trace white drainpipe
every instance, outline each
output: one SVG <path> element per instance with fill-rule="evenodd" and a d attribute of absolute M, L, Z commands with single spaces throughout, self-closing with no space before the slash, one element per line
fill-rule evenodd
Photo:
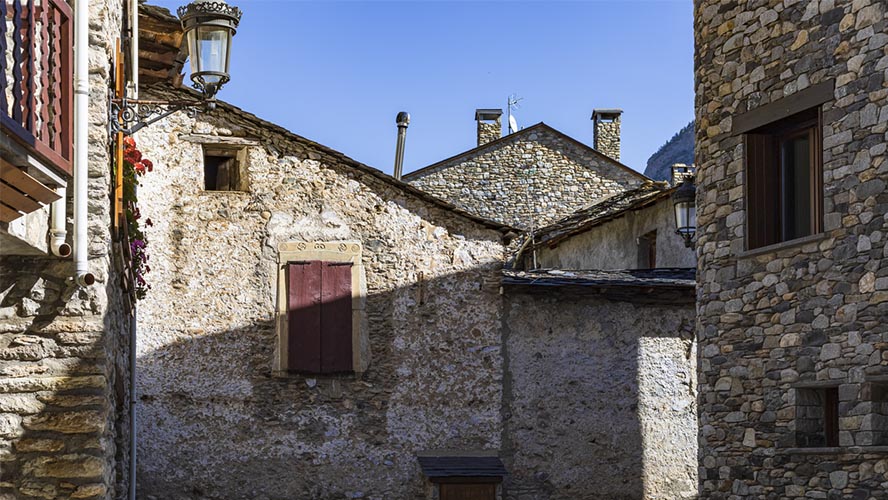
<path fill-rule="evenodd" d="M 88 0 L 77 0 L 75 4 L 75 16 L 74 119 L 74 248 L 75 273 L 74 280 L 78 286 L 89 286 L 95 282 L 94 276 L 89 272 L 87 231 L 88 189 L 88 75 L 89 65 L 88 58 L 89 4 Z"/>
<path fill-rule="evenodd" d="M 56 193 L 60 198 L 51 204 L 51 209 L 50 248 L 53 255 L 64 258 L 70 256 L 72 249 L 66 241 L 67 234 L 66 229 L 66 206 L 67 202 L 66 195 L 66 186 L 56 188 Z"/>

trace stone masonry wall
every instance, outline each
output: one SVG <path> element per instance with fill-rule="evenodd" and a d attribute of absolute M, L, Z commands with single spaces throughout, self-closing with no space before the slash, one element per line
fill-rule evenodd
<path fill-rule="evenodd" d="M 517 133 L 468 157 L 460 157 L 427 171 L 405 175 L 405 180 L 425 191 L 479 216 L 522 228 L 538 227 L 563 217 L 602 198 L 641 184 L 643 177 L 617 165 L 586 147 L 541 124 Z"/>
<path fill-rule="evenodd" d="M 621 146 L 621 118 L 618 116 L 611 121 L 607 121 L 599 120 L 595 122 L 594 147 L 596 150 L 618 161 L 620 160 Z"/>
<path fill-rule="evenodd" d="M 511 474 L 504 484 L 505 500 L 600 498 L 612 500 L 647 499 L 673 500 L 695 497 L 697 484 L 696 455 L 695 347 L 693 341 L 694 305 L 647 305 L 608 301 L 597 297 L 551 288 L 543 295 L 518 292 L 505 288 L 504 349 L 504 421 L 503 456 Z"/>
<path fill-rule="evenodd" d="M 818 498 L 888 499 L 888 448 L 875 446 L 874 437 L 888 430 L 875 395 L 888 374 L 888 276 L 886 236 L 888 209 L 886 145 L 888 120 L 888 6 L 883 0 L 759 1 L 701 0 L 695 1 L 698 242 L 699 271 L 698 312 L 700 407 L 700 494 L 703 499 Z M 768 251 L 744 253 L 744 137 L 732 133 L 734 117 L 834 78 L 834 97 L 822 105 L 823 234 L 790 244 Z M 800 449 L 811 416 L 812 391 L 826 387 L 838 389 L 839 448 Z"/>
<path fill-rule="evenodd" d="M 539 268 L 570 269 L 639 269 L 639 245 L 638 238 L 652 231 L 656 230 L 656 267 L 696 267 L 696 258 L 694 250 L 686 247 L 682 238 L 676 234 L 673 205 L 670 199 L 666 198 L 652 205 L 636 211 L 627 212 L 624 216 L 595 227 L 558 243 L 555 248 L 543 247 L 537 250 L 537 262 Z M 525 257 L 525 268 L 532 267 L 532 258 Z"/>
<path fill-rule="evenodd" d="M 493 121 L 477 121 L 477 145 L 482 145 L 498 139 L 502 136 L 502 131 L 501 118 L 498 118 Z"/>
<path fill-rule="evenodd" d="M 121 19 L 120 1 L 90 1 L 89 96 L 88 250 L 90 271 L 97 277 L 95 285 L 80 290 L 68 280 L 74 273 L 73 262 L 48 256 L 0 257 L 0 498 L 7 499 L 108 499 L 119 498 L 126 492 L 129 446 L 129 422 L 127 418 L 129 316 L 121 303 L 120 276 L 114 271 L 110 224 L 109 182 L 110 164 L 107 142 L 107 93 L 111 53 Z M 74 229 L 68 224 L 69 243 Z"/>
<path fill-rule="evenodd" d="M 504 253 L 501 234 L 421 199 L 357 167 L 346 157 L 229 108 L 193 120 L 180 113 L 140 133 L 139 144 L 154 161 L 154 173 L 145 177 L 140 190 L 143 216 L 152 217 L 150 291 L 140 311 L 138 356 L 139 488 L 142 498 L 373 499 L 426 498 L 426 485 L 414 453 L 431 449 L 500 449 L 501 366 L 499 272 Z M 272 372 L 275 337 L 277 249 L 281 242 L 361 241 L 367 288 L 366 311 L 371 357 L 369 368 L 361 377 L 278 376 Z M 203 192 L 201 144 L 246 139 L 256 139 L 245 155 L 249 192 Z"/>

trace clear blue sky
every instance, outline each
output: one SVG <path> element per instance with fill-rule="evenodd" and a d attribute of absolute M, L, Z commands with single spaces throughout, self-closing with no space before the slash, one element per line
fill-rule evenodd
<path fill-rule="evenodd" d="M 505 108 L 508 95 L 515 93 L 524 99 L 515 113 L 519 126 L 529 126 L 542 121 L 591 146 L 593 108 L 623 108 L 622 159 L 628 165 L 642 172 L 647 158 L 693 117 L 693 41 L 691 0 L 636 1 L 632 0 L 553 2 L 367 2 L 229 0 L 245 12 L 233 44 L 231 80 L 218 97 L 307 138 L 333 148 L 375 168 L 391 173 L 396 139 L 395 115 L 403 109 L 412 115 L 406 143 L 405 173 L 476 146 L 474 114 L 475 108 Z M 148 0 L 174 11 L 183 1 Z"/>

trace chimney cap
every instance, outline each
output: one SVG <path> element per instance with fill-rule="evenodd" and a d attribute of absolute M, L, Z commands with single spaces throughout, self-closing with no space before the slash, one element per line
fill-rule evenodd
<path fill-rule="evenodd" d="M 475 121 L 495 120 L 499 119 L 503 113 L 502 109 L 480 108 L 475 111 Z"/>
<path fill-rule="evenodd" d="M 604 108 L 600 109 L 594 109 L 592 115 L 591 119 L 594 120 L 598 118 L 609 119 L 615 118 L 619 116 L 623 113 L 623 110 L 618 108 Z"/>

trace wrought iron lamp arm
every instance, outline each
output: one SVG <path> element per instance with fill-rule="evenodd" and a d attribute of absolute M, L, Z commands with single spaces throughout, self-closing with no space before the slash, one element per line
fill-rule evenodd
<path fill-rule="evenodd" d="M 200 111 L 210 111 L 215 108 L 215 101 L 211 100 L 205 101 L 170 101 L 126 99 L 125 97 L 121 99 L 110 98 L 110 118 L 109 123 L 111 134 L 121 132 L 129 136 L 139 130 L 179 111 L 185 111 L 188 116 L 194 118 Z"/>

